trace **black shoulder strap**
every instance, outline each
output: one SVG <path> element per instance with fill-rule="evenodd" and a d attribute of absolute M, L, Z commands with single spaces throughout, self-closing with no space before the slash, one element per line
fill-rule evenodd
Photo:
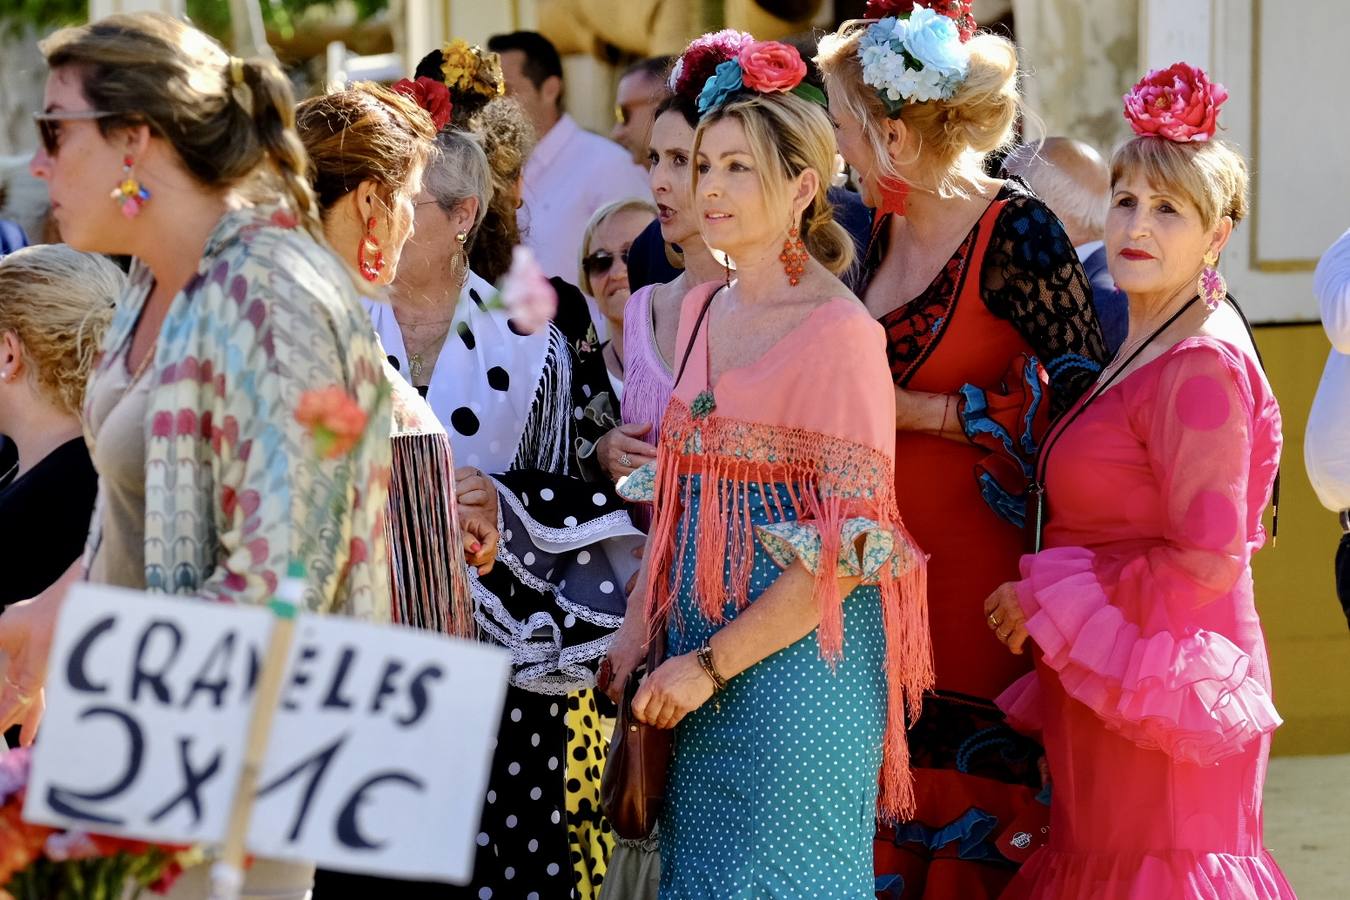
<path fill-rule="evenodd" d="M 683 375 L 702 324 L 709 310 L 713 299 L 723 286 L 719 285 L 708 297 L 702 307 L 691 332 L 690 337 L 674 380 L 674 384 L 678 385 Z"/>

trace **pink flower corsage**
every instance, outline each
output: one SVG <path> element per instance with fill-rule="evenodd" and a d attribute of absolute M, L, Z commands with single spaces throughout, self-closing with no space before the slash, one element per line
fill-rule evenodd
<path fill-rule="evenodd" d="M 501 287 L 501 299 L 511 321 L 520 332 L 531 334 L 546 326 L 556 313 L 557 305 L 557 295 L 552 285 L 542 272 L 529 249 L 522 245 L 517 245 L 513 250 L 512 264 Z"/>
<path fill-rule="evenodd" d="M 409 97 L 430 115 L 434 125 L 438 131 L 451 121 L 453 105 L 447 86 L 438 80 L 423 76 L 415 80 L 402 79 L 392 85 L 392 90 Z"/>
<path fill-rule="evenodd" d="M 1226 89 L 1220 84 L 1210 81 L 1203 70 L 1183 62 L 1179 62 L 1166 69 L 1150 71 L 1124 98 L 1124 115 L 1138 136 L 1156 135 L 1177 142 L 1207 141 L 1214 137 L 1217 127 L 1218 109 L 1229 98 Z"/>
<path fill-rule="evenodd" d="M 795 47 L 775 41 L 762 41 L 746 45 L 739 52 L 738 61 L 742 71 L 742 79 L 746 87 L 761 93 L 788 92 L 801 83 L 807 72 L 806 65 Z"/>
<path fill-rule="evenodd" d="M 322 459 L 335 459 L 345 455 L 355 447 L 366 427 L 367 415 L 355 399 L 341 387 L 336 385 L 325 388 L 307 390 L 301 395 L 295 415 L 296 421 L 306 428 L 314 441 L 317 454 Z"/>

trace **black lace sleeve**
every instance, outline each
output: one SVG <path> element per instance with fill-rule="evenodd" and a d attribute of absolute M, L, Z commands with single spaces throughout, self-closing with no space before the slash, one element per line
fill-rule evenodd
<path fill-rule="evenodd" d="M 1047 370 L 1051 381 L 1050 412 L 1057 416 L 1089 389 L 1109 356 L 1093 303 L 1089 282 L 1061 223 L 1043 202 L 1012 180 L 1005 189 L 1013 194 L 996 220 L 983 263 L 981 278 L 982 297 L 991 313 L 1011 323 L 1025 337 Z"/>

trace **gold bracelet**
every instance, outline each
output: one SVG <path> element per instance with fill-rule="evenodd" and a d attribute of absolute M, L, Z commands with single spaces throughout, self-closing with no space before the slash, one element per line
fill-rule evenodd
<path fill-rule="evenodd" d="M 715 692 L 720 692 L 727 687 L 727 681 L 718 672 L 712 658 L 712 647 L 706 643 L 696 651 L 697 661 L 714 684 Z"/>

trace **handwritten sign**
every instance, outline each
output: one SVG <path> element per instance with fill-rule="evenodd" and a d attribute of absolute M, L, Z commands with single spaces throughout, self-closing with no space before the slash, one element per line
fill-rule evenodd
<path fill-rule="evenodd" d="M 311 860 L 326 868 L 463 883 L 471 876 L 475 834 L 509 669 L 509 655 L 500 649 L 410 629 L 300 614 L 247 836 L 249 851 L 259 857 Z M 47 706 L 24 813 L 30 821 L 173 843 L 218 843 L 223 839 L 242 759 L 250 711 L 273 619 L 269 611 L 158 597 L 120 589 L 80 585 L 69 596 L 55 635 L 47 691 Z"/>

